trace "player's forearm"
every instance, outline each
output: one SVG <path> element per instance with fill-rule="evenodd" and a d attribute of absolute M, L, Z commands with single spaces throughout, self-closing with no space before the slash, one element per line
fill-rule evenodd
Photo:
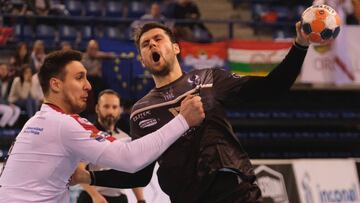
<path fill-rule="evenodd" d="M 183 116 L 179 114 L 175 118 L 158 130 L 141 138 L 131 142 L 125 143 L 117 141 L 113 142 L 100 156 L 96 164 L 109 167 L 118 170 L 133 173 L 143 168 L 149 164 L 155 161 L 162 153 L 184 133 L 190 128 Z M 115 153 L 118 156 L 114 156 Z M 116 157 L 116 160 L 113 159 Z"/>
<path fill-rule="evenodd" d="M 96 189 L 95 187 L 87 184 L 81 184 L 81 185 L 83 188 L 92 198 L 96 196 L 101 195 Z"/>
<path fill-rule="evenodd" d="M 298 44 L 294 43 L 286 57 L 266 78 L 270 87 L 274 87 L 275 89 L 284 90 L 288 90 L 293 84 L 299 74 L 300 74 L 302 65 L 306 55 L 307 51 L 307 47 L 304 47 Z"/>
<path fill-rule="evenodd" d="M 132 188 L 132 190 L 135 196 L 138 201 L 142 200 L 146 200 L 144 198 L 143 190 L 145 189 L 142 187 L 135 187 L 137 188 Z"/>
<path fill-rule="evenodd" d="M 155 164 L 154 162 L 153 164 L 151 164 L 145 168 L 135 173 L 128 173 L 120 171 L 112 170 L 97 171 L 91 172 L 91 178 L 89 174 L 88 179 L 84 178 L 79 181 L 82 181 L 91 182 L 92 186 L 93 185 L 108 187 L 121 188 L 125 188 L 144 187 L 150 182 Z M 85 176 L 87 175 L 86 173 Z"/>

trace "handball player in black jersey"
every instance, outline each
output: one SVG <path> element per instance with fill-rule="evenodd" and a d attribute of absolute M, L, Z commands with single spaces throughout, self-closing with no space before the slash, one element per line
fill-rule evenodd
<path fill-rule="evenodd" d="M 187 130 L 187 135 L 176 141 L 170 148 L 166 150 L 158 160 L 160 166 L 157 173 L 161 189 L 170 197 L 172 203 L 253 203 L 262 201 L 260 188 L 255 183 L 256 178 L 248 156 L 241 146 L 240 142 L 234 133 L 225 113 L 225 103 L 229 100 L 237 100 L 241 102 L 247 102 L 262 98 L 286 93 L 290 88 L 300 72 L 309 44 L 307 40 L 300 33 L 300 23 L 296 24 L 297 35 L 286 57 L 267 77 L 239 76 L 218 68 L 195 70 L 188 73 L 183 72 L 177 59 L 180 49 L 171 30 L 162 24 L 148 23 L 138 30 L 135 41 L 141 57 L 141 62 L 152 74 L 156 87 L 134 105 L 131 114 L 131 135 L 134 139 L 139 138 L 160 128 L 178 114 L 180 103 L 185 96 L 190 93 L 199 95 L 202 99 L 206 115 L 205 119 L 201 126 Z M 90 173 L 92 184 L 113 187 L 132 187 L 145 186 L 150 180 L 152 175 L 154 163 L 138 173 L 130 174 L 113 170 Z"/>

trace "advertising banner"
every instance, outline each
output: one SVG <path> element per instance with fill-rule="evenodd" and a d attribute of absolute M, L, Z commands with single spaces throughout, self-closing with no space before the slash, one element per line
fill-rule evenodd
<path fill-rule="evenodd" d="M 257 183 L 261 190 L 263 198 L 263 203 L 298 203 L 300 202 L 298 194 L 293 170 L 291 162 L 286 160 L 282 161 L 274 160 L 253 160 L 255 171 L 257 178 Z"/>
<path fill-rule="evenodd" d="M 297 160 L 293 161 L 293 167 L 301 203 L 360 203 L 359 182 L 354 160 L 346 159 L 340 160 Z"/>

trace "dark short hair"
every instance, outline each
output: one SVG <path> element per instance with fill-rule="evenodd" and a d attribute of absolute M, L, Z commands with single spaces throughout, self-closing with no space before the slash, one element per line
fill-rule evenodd
<path fill-rule="evenodd" d="M 170 28 L 162 24 L 158 23 L 147 23 L 142 26 L 143 27 L 138 28 L 135 32 L 134 38 L 135 44 L 140 54 L 140 39 L 143 34 L 148 31 L 153 29 L 158 28 L 164 30 L 164 31 L 169 37 L 171 41 L 171 42 L 176 43 L 176 39 L 175 36 Z"/>
<path fill-rule="evenodd" d="M 118 97 L 118 98 L 120 102 L 121 98 L 118 92 L 115 91 L 111 89 L 106 89 L 102 91 L 98 94 L 98 98 L 97 103 L 101 97 L 102 96 L 105 94 L 109 94 L 114 95 L 117 97 Z"/>
<path fill-rule="evenodd" d="M 66 65 L 73 61 L 81 61 L 82 57 L 82 56 L 81 52 L 72 50 L 68 50 L 70 51 L 55 51 L 47 55 L 41 68 L 38 74 L 40 84 L 43 91 L 45 95 L 47 94 L 50 88 L 50 86 L 49 82 L 52 77 L 57 77 L 61 79 L 64 79 L 65 71 L 64 73 L 65 67 Z"/>

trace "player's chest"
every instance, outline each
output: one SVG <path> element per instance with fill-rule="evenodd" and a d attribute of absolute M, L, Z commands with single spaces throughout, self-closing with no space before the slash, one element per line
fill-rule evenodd
<path fill-rule="evenodd" d="M 147 134 L 157 130 L 174 118 L 174 117 L 178 115 L 180 111 L 180 103 L 181 102 L 177 103 L 166 105 L 160 107 L 156 107 L 139 112 L 133 115 L 131 119 L 133 129 L 138 129 L 140 132 L 140 134 Z"/>

